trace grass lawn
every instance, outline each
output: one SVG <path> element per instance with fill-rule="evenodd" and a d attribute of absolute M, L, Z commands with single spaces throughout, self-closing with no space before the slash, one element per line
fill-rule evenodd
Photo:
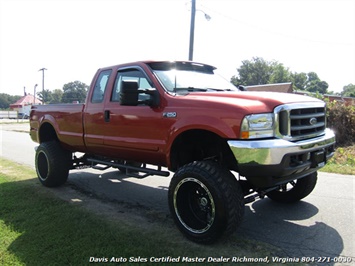
<path fill-rule="evenodd" d="M 334 173 L 342 174 L 355 175 L 355 145 L 350 145 L 352 146 L 342 147 L 338 147 L 336 150 L 334 157 L 329 161 L 325 167 L 319 171 Z"/>
<path fill-rule="evenodd" d="M 242 238 L 235 234 L 224 240 L 209 246 L 195 244 L 185 239 L 170 222 L 163 222 L 158 219 L 145 224 L 143 218 L 141 224 L 131 223 L 126 219 L 109 219 L 87 210 L 80 205 L 59 198 L 52 193 L 57 189 L 49 189 L 40 185 L 33 170 L 29 168 L 0 158 L 0 265 L 4 266 L 29 265 L 88 265 L 91 261 L 109 261 L 104 263 L 93 263 L 97 265 L 113 264 L 110 260 L 114 259 L 117 265 L 122 265 L 122 260 L 124 265 L 166 265 L 166 263 L 156 263 L 148 262 L 154 257 L 159 259 L 168 257 L 172 258 L 185 257 L 195 258 L 222 257 L 238 257 L 261 258 L 278 254 L 279 250 L 269 245 L 248 239 Z M 187 265 L 203 265 L 200 263 L 190 263 Z M 134 262 L 140 260 L 144 263 Z"/>

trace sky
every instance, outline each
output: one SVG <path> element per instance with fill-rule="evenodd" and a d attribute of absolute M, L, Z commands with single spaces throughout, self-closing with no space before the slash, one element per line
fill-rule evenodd
<path fill-rule="evenodd" d="M 44 72 L 44 88 L 49 90 L 62 89 L 64 84 L 78 80 L 90 85 L 93 76 L 98 68 L 123 63 L 142 60 L 188 60 L 190 28 L 191 0 L 0 0 L 0 93 L 7 93 L 11 95 L 23 95 L 24 91 L 33 94 L 35 85 L 38 84 L 37 91 L 42 89 L 42 68 L 47 68 Z M 316 72 L 320 79 L 328 82 L 330 91 L 341 92 L 344 86 L 355 82 L 355 0 L 196 0 L 195 36 L 193 61 L 214 65 L 225 78 L 229 79 L 236 74 L 243 60 L 250 60 L 254 57 L 261 57 L 268 61 L 277 61 L 293 72 Z M 208 21 L 203 14 L 207 14 L 212 18 Z"/>

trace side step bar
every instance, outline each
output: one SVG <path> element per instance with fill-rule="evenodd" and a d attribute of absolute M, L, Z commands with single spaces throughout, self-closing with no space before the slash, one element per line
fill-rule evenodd
<path fill-rule="evenodd" d="M 93 163 L 105 165 L 108 167 L 93 166 L 92 168 L 100 170 L 105 170 L 109 168 L 109 167 L 122 168 L 126 169 L 126 174 L 129 176 L 138 178 L 142 178 L 146 177 L 150 175 L 169 176 L 170 172 L 161 170 L 161 166 L 158 166 L 158 169 L 155 169 L 147 168 L 145 164 L 141 167 L 137 167 L 118 163 L 110 161 L 101 160 L 92 158 L 87 158 L 87 161 Z M 136 172 L 130 172 L 127 170 L 132 170 Z M 139 172 L 144 173 L 143 175 L 140 175 Z"/>

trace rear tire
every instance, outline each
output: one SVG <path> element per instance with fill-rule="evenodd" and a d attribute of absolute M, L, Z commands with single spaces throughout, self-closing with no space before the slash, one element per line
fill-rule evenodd
<path fill-rule="evenodd" d="M 267 196 L 271 199 L 278 202 L 285 203 L 293 203 L 299 201 L 307 196 L 312 192 L 316 185 L 317 181 L 317 172 L 316 172 L 297 180 L 292 181 L 284 185 L 282 185 L 280 189 L 267 193 Z"/>
<path fill-rule="evenodd" d="M 69 172 L 71 160 L 71 152 L 63 149 L 57 141 L 52 141 L 48 142 L 44 142 L 40 144 L 36 151 L 35 160 L 35 164 L 37 175 L 39 180 L 44 186 L 49 187 L 56 187 L 64 184 L 67 180 Z"/>
<path fill-rule="evenodd" d="M 195 242 L 202 243 L 210 243 L 214 242 L 223 235 L 230 235 L 237 228 L 241 221 L 244 214 L 244 196 L 240 186 L 235 178 L 231 173 L 214 162 L 208 161 L 201 161 L 188 164 L 179 169 L 172 178 L 169 188 L 168 198 L 170 211 L 178 228 L 186 237 Z"/>

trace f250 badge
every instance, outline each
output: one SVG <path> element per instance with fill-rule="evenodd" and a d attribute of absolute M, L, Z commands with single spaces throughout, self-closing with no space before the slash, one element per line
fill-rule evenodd
<path fill-rule="evenodd" d="M 177 113 L 175 112 L 164 112 L 163 115 L 163 117 L 168 118 L 173 118 L 177 117 Z"/>

